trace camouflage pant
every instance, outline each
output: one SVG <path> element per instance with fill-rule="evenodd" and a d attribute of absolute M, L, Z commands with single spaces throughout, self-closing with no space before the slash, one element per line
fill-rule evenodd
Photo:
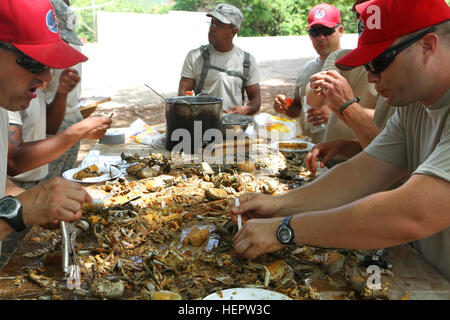
<path fill-rule="evenodd" d="M 47 179 L 54 177 L 61 177 L 62 173 L 68 170 L 76 167 L 78 153 L 80 148 L 80 141 L 74 145 L 62 155 L 58 158 L 49 164 L 49 173 L 46 178 Z M 79 110 L 68 114 L 67 113 L 62 124 L 57 133 L 64 131 L 69 127 L 83 120 L 83 118 Z"/>

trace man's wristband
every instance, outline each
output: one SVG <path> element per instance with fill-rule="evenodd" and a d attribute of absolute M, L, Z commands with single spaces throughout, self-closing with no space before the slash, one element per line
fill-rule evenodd
<path fill-rule="evenodd" d="M 359 97 L 355 97 L 355 98 L 350 100 L 346 102 L 341 106 L 340 106 L 339 110 L 338 110 L 341 115 L 343 115 L 343 113 L 344 109 L 345 109 L 352 104 L 356 102 L 356 103 L 360 101 L 360 98 Z"/>

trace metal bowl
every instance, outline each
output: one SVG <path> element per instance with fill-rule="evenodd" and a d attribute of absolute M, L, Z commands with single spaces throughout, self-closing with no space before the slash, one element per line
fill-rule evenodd
<path fill-rule="evenodd" d="M 222 132 L 225 137 L 226 135 L 227 130 L 233 130 L 233 133 L 244 133 L 247 128 L 249 124 L 253 122 L 253 117 L 248 115 L 234 114 L 224 114 L 222 118 Z"/>

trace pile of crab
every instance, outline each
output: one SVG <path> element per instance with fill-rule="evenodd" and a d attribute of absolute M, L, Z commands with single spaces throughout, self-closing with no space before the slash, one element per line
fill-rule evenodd
<path fill-rule="evenodd" d="M 201 299 L 212 293 L 230 288 L 243 287 L 255 287 L 278 291 L 294 299 L 320 299 L 323 286 L 345 288 L 347 298 L 370 298 L 386 296 L 387 282 L 377 289 L 369 289 L 367 285 L 367 275 L 362 265 L 363 255 L 357 251 L 316 248 L 305 246 L 289 246 L 280 251 L 263 255 L 251 261 L 238 259 L 233 250 L 233 238 L 238 229 L 227 212 L 228 203 L 234 197 L 246 192 L 263 192 L 267 194 L 278 194 L 288 190 L 288 186 L 275 176 L 257 176 L 258 165 L 224 166 L 220 168 L 213 168 L 205 163 L 194 166 L 176 166 L 163 155 L 153 154 L 143 159 L 136 156 L 121 156 L 128 164 L 128 178 L 121 178 L 93 188 L 99 189 L 106 195 L 101 203 L 86 205 L 83 216 L 75 225 L 80 233 L 77 239 L 77 255 L 83 281 L 82 288 L 75 293 L 80 296 L 108 299 Z"/>

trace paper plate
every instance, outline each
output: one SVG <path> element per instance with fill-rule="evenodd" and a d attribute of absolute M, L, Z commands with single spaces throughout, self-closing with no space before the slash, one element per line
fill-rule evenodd
<path fill-rule="evenodd" d="M 106 181 L 117 178 L 121 176 L 121 171 L 117 168 L 113 166 L 109 167 L 100 167 L 99 165 L 99 171 L 105 173 L 100 176 L 96 177 L 92 177 L 81 180 L 79 180 L 73 179 L 74 174 L 75 174 L 85 168 L 74 168 L 66 171 L 62 174 L 63 178 L 67 179 L 68 180 L 80 183 L 97 183 Z"/>
<path fill-rule="evenodd" d="M 277 292 L 264 289 L 256 288 L 233 288 L 219 291 L 208 296 L 202 300 L 293 300 L 287 296 Z"/>
<path fill-rule="evenodd" d="M 305 153 L 310 151 L 310 150 L 316 145 L 308 141 L 301 139 L 293 139 L 291 140 L 287 140 L 279 141 L 273 144 L 272 147 L 282 152 L 288 152 Z M 283 148 L 283 144 L 296 144 L 298 143 L 302 143 L 306 144 L 306 148 L 297 149 L 293 148 Z M 280 149 L 280 143 L 282 147 Z"/>

